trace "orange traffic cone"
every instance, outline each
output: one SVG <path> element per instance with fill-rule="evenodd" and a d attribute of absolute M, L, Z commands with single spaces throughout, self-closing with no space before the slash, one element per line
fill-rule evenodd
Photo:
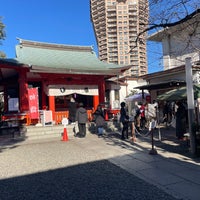
<path fill-rule="evenodd" d="M 63 137 L 62 141 L 68 141 L 68 138 L 66 126 L 65 128 L 64 126 Z"/>
<path fill-rule="evenodd" d="M 108 121 L 108 114 L 106 110 L 105 113 L 105 121 Z"/>

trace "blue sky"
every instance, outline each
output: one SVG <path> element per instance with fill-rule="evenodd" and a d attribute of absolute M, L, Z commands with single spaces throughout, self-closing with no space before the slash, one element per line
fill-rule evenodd
<path fill-rule="evenodd" d="M 2 45 L 0 45 L 0 50 L 6 53 L 8 58 L 15 58 L 15 46 L 18 42 L 17 38 L 36 41 L 62 44 L 71 45 L 90 46 L 94 46 L 95 53 L 97 53 L 96 41 L 95 38 L 91 21 L 90 20 L 90 7 L 89 0 L 80 0 L 76 1 L 60 0 L 54 1 L 56 0 L 22 0 L 18 1 L 14 0 L 7 0 L 1 2 L 0 11 L 0 15 L 5 26 L 6 36 L 5 40 L 2 41 Z M 150 45 L 148 48 L 149 73 L 153 72 L 163 69 L 159 64 L 159 59 L 162 53 L 159 46 L 155 45 Z"/>

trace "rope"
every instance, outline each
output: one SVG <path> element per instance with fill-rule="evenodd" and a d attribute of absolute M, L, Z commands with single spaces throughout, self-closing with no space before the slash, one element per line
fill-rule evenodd
<path fill-rule="evenodd" d="M 149 131 L 145 134 L 141 134 L 135 127 L 135 130 L 136 134 L 141 136 L 142 137 L 146 137 L 152 132 L 150 131 Z"/>

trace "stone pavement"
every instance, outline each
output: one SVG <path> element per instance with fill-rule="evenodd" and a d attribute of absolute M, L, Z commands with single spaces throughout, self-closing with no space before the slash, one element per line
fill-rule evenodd
<path fill-rule="evenodd" d="M 107 160 L 141 179 L 148 183 L 157 187 L 178 199 L 187 200 L 200 200 L 200 158 L 195 159 L 186 155 L 174 152 L 173 146 L 180 146 L 181 144 L 176 141 L 172 141 L 163 139 L 163 142 L 157 141 L 157 136 L 155 133 L 155 148 L 157 152 L 157 155 L 150 155 L 149 153 L 152 147 L 150 138 L 138 136 L 136 143 L 131 143 L 130 140 L 120 140 L 120 133 L 116 132 L 105 133 L 105 134 L 102 138 L 98 138 L 95 134 L 88 133 L 86 138 L 74 138 L 72 134 L 69 134 L 69 141 L 61 141 L 62 145 L 66 143 L 66 145 L 74 142 L 86 152 L 91 152 L 91 159 L 95 155 L 95 160 Z M 61 138 L 45 139 L 45 141 L 37 141 L 39 140 L 15 143 L 16 146 L 19 145 L 34 143 L 40 143 L 51 140 L 52 142 L 56 140 L 61 140 Z M 17 148 L 13 147 L 13 143 L 7 143 L 2 144 L 1 152 L 8 148 Z M 160 131 L 163 138 L 172 131 L 167 132 L 167 134 L 164 129 Z M 172 151 L 171 152 L 169 146 L 171 146 Z"/>

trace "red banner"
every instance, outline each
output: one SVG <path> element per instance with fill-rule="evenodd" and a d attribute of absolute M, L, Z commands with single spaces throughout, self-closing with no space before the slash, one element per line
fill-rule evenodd
<path fill-rule="evenodd" d="M 28 94 L 29 104 L 30 118 L 33 119 L 39 119 L 39 112 L 38 108 L 39 110 L 38 99 L 38 88 L 28 88 Z"/>

